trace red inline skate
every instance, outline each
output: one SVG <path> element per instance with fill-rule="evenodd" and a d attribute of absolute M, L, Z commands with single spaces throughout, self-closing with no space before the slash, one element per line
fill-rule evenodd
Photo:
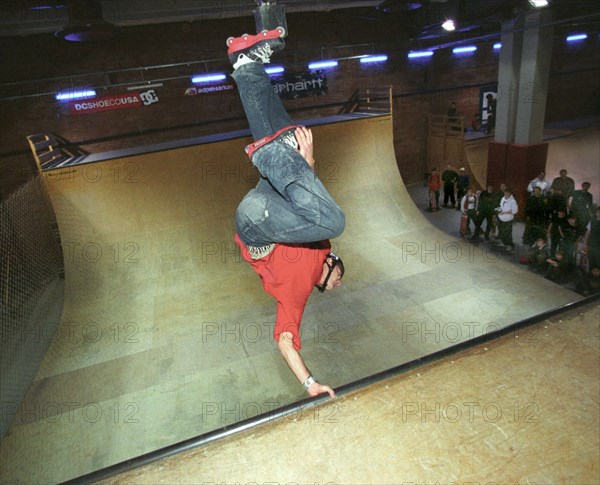
<path fill-rule="evenodd" d="M 269 63 L 271 55 L 275 52 L 283 49 L 285 45 L 283 38 L 286 30 L 282 27 L 278 27 L 272 30 L 262 31 L 255 35 L 245 34 L 239 37 L 231 37 L 227 39 L 228 51 L 228 56 L 231 63 L 234 64 L 239 60 L 240 55 L 244 55 L 253 61 L 261 62 L 264 64 Z"/>

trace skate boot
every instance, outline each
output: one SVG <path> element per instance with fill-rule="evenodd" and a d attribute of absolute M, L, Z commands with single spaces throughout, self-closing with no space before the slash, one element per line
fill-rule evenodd
<path fill-rule="evenodd" d="M 285 31 L 281 26 L 272 30 L 259 32 L 258 34 L 254 35 L 245 34 L 235 38 L 231 37 L 227 39 L 228 51 L 228 56 L 230 61 L 234 66 L 238 61 L 241 55 L 245 56 L 252 61 L 260 62 L 264 64 L 269 63 L 271 55 L 275 52 L 283 49 L 285 45 L 283 38 Z"/>
<path fill-rule="evenodd" d="M 299 126 L 293 125 L 284 128 L 271 135 L 262 138 L 246 146 L 245 149 L 247 155 L 252 161 L 253 154 L 259 149 L 270 143 L 282 143 L 287 145 L 296 150 L 300 147 L 294 133 Z"/>

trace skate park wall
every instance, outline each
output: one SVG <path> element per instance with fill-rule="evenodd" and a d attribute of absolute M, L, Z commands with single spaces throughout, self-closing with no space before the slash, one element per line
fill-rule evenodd
<path fill-rule="evenodd" d="M 231 139 L 168 148 L 150 148 L 138 154 L 114 154 L 112 159 L 45 172 L 46 181 L 57 216 L 65 257 L 65 304 L 59 329 L 0 448 L 2 479 L 12 482 L 61 481 L 87 474 L 303 399 L 307 396 L 282 359 L 272 338 L 276 302 L 263 291 L 258 276 L 241 257 L 233 241 L 235 207 L 259 177 L 243 152 L 250 138 L 238 134 Z M 507 326 L 521 320 L 579 299 L 578 295 L 445 234 L 430 225 L 411 200 L 400 177 L 394 154 L 392 116 L 340 117 L 313 124 L 318 174 L 347 215 L 347 229 L 332 247 L 345 260 L 346 272 L 341 288 L 327 294 L 314 293 L 309 300 L 301 328 L 304 360 L 318 380 L 335 388 Z"/>

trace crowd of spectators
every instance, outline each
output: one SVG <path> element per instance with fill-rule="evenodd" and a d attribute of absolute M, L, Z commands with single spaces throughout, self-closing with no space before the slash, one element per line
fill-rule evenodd
<path fill-rule="evenodd" d="M 564 168 L 550 184 L 543 171 L 530 182 L 527 188 L 528 196 L 525 209 L 525 230 L 523 236 L 523 244 L 529 248 L 529 253 L 524 259 L 534 271 L 541 273 L 547 278 L 559 284 L 572 284 L 578 292 L 586 296 L 600 292 L 600 207 L 594 204 L 589 182 L 583 182 L 580 189 L 576 189 L 575 182 Z"/>
<path fill-rule="evenodd" d="M 521 216 L 525 224 L 522 239 L 524 252 L 519 259 L 521 263 L 526 264 L 535 272 L 559 284 L 569 285 L 585 296 L 600 293 L 600 207 L 594 204 L 589 182 L 583 182 L 578 190 L 575 183 L 564 168 L 551 182 L 543 171 L 528 184 L 526 201 Z M 443 187 L 444 193 L 443 207 L 454 208 L 462 212 L 460 235 L 471 235 L 471 242 L 480 242 L 480 236 L 511 253 L 514 249 L 513 236 L 513 224 L 519 208 L 511 190 L 503 183 L 498 192 L 490 185 L 483 191 L 473 191 L 468 175 L 462 166 L 457 172 L 449 163 L 441 176 L 433 170 L 428 183 L 435 209 L 439 210 L 439 191 Z"/>

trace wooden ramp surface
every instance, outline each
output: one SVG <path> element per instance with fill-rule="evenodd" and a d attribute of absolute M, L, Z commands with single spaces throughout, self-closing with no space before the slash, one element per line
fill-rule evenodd
<path fill-rule="evenodd" d="M 317 408 L 297 412 L 265 426 L 106 480 L 101 484 L 219 483 L 320 483 L 412 485 L 423 484 L 532 484 L 594 485 L 600 482 L 600 430 L 598 397 L 600 393 L 600 308 L 596 302 L 582 308 L 570 311 L 441 361 L 390 379 Z M 232 456 L 239 457 L 232 466 Z"/>
<path fill-rule="evenodd" d="M 58 216 L 66 263 L 66 303 L 58 332 L 0 448 L 1 481 L 34 483 L 60 481 L 73 478 L 302 399 L 306 397 L 279 355 L 271 336 L 275 306 L 250 267 L 241 259 L 233 241 L 235 207 L 258 177 L 243 153 L 247 138 L 235 139 L 150 153 L 47 172 L 47 181 Z M 398 173 L 393 148 L 391 116 L 382 116 L 323 125 L 314 128 L 320 177 L 347 214 L 347 229 L 333 247 L 344 259 L 347 271 L 342 288 L 328 295 L 312 294 L 302 325 L 303 357 L 319 380 L 336 387 L 423 356 L 575 300 L 579 296 L 481 250 L 450 237 L 431 226 L 410 199 Z"/>

